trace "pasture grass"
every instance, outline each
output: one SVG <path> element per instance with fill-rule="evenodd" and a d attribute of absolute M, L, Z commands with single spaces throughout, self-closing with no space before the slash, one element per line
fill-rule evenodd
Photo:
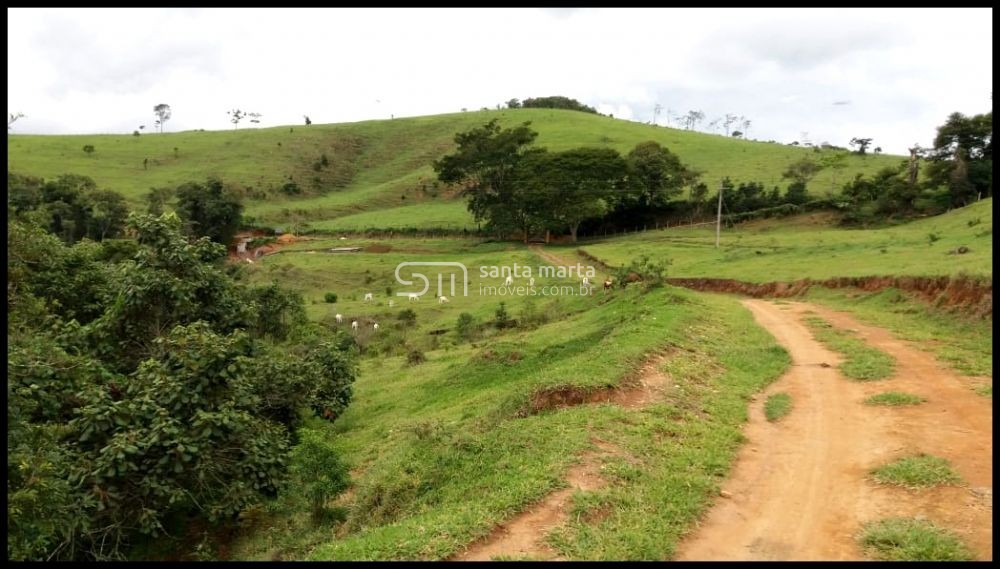
<path fill-rule="evenodd" d="M 868 397 L 864 400 L 864 404 L 872 406 L 889 406 L 893 407 L 902 406 L 911 406 L 923 403 L 927 400 L 917 395 L 908 393 L 895 391 L 888 391 Z"/>
<path fill-rule="evenodd" d="M 817 279 L 889 275 L 949 275 L 992 276 L 992 234 L 981 231 L 981 225 L 969 227 L 968 222 L 978 218 L 985 224 L 992 225 L 992 197 L 948 213 L 894 226 L 874 229 L 848 229 L 832 226 L 829 214 L 820 213 L 746 223 L 722 230 L 720 249 L 715 248 L 715 228 L 682 228 L 642 232 L 620 237 L 584 241 L 579 247 L 612 266 L 620 266 L 641 255 L 649 255 L 653 260 L 671 260 L 670 277 L 697 277 L 728 278 L 749 282 L 792 281 L 805 278 Z M 929 245 L 926 237 L 929 232 L 940 233 L 941 239 Z M 961 255 L 948 253 L 963 245 L 971 250 Z"/>
<path fill-rule="evenodd" d="M 952 470 L 948 461 L 942 458 L 924 454 L 902 458 L 886 465 L 871 470 L 871 477 L 878 483 L 901 486 L 913 489 L 942 485 L 957 484 L 961 482 L 961 478 Z"/>
<path fill-rule="evenodd" d="M 790 412 L 792 408 L 792 400 L 790 395 L 782 392 L 770 395 L 765 402 L 764 409 L 767 420 L 773 422 L 779 420 Z"/>
<path fill-rule="evenodd" d="M 895 359 L 882 351 L 868 345 L 849 331 L 836 328 L 824 319 L 814 316 L 809 316 L 804 319 L 816 339 L 831 349 L 840 353 L 844 356 L 844 361 L 839 364 L 838 368 L 844 376 L 857 381 L 869 381 L 885 379 L 892 375 L 895 364 Z"/>
<path fill-rule="evenodd" d="M 535 145 L 557 151 L 584 146 L 613 148 L 625 154 L 640 142 L 654 139 L 678 155 L 685 163 L 698 170 L 710 185 L 727 175 L 734 181 L 760 181 L 767 187 L 787 185 L 780 175 L 794 160 L 822 155 L 809 149 L 642 124 L 585 113 L 552 109 L 520 109 L 460 113 L 336 124 L 290 125 L 266 128 L 229 129 L 220 112 L 218 125 L 226 130 L 171 132 L 142 134 L 44 135 L 8 134 L 8 170 L 21 174 L 50 178 L 69 173 L 91 176 L 101 188 L 122 192 L 136 208 L 143 206 L 142 196 L 152 187 L 169 187 L 214 176 L 247 189 L 247 214 L 264 223 L 300 226 L 365 212 L 381 211 L 373 217 L 344 223 L 373 223 L 372 228 L 385 228 L 384 216 L 417 228 L 441 228 L 438 223 L 453 223 L 465 208 L 447 188 L 435 187 L 432 162 L 454 149 L 454 134 L 481 125 L 496 117 L 504 127 L 527 122 L 539 133 Z M 812 183 L 814 193 L 839 192 L 839 186 L 859 173 L 870 174 L 897 163 L 901 156 L 851 156 L 835 181 L 830 170 L 821 171 Z M 408 212 L 390 212 L 416 203 L 432 204 L 442 216 L 410 216 Z M 300 195 L 288 195 L 281 189 L 291 182 L 299 188 Z M 324 154 L 329 166 L 314 169 Z M 95 145 L 95 152 L 88 156 L 81 147 Z"/>
<path fill-rule="evenodd" d="M 962 561 L 975 559 L 973 553 L 956 535 L 949 531 L 938 527 L 929 521 L 910 518 L 890 518 L 866 524 L 857 540 L 869 556 L 877 560 L 892 561 Z"/>

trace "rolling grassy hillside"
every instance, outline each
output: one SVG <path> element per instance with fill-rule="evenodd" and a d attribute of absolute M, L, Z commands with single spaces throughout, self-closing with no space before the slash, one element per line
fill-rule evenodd
<path fill-rule="evenodd" d="M 304 241 L 249 268 L 252 280 L 285 282 L 305 293 L 312 318 L 328 321 L 334 311 L 366 322 L 381 322 L 380 337 L 425 351 L 427 361 L 414 366 L 399 354 L 365 358 L 351 407 L 335 425 L 311 422 L 351 464 L 354 490 L 344 501 L 344 522 L 314 522 L 295 502 L 280 502 L 234 545 L 234 557 L 254 559 L 439 559 L 454 554 L 539 498 L 564 485 L 563 473 L 600 439 L 621 450 L 602 459 L 611 485 L 606 490 L 579 494 L 583 511 L 612 511 L 604 524 L 565 527 L 555 548 L 576 559 L 661 559 L 670 556 L 678 538 L 712 499 L 738 445 L 749 395 L 778 376 L 788 363 L 787 356 L 735 300 L 666 287 L 644 292 L 636 288 L 606 295 L 536 298 L 486 297 L 477 293 L 480 284 L 500 284 L 477 270 L 480 265 L 537 266 L 544 262 L 520 244 L 482 243 L 456 239 L 328 240 Z M 671 395 L 647 409 L 628 411 L 611 404 L 586 405 L 524 414 L 533 394 L 554 387 L 588 390 L 621 385 L 651 352 L 670 346 L 683 348 L 663 368 L 673 378 Z M 396 285 L 391 272 L 399 261 L 459 260 L 469 267 L 470 295 L 439 304 L 429 297 L 388 308 L 385 287 Z M 457 338 L 454 321 L 465 311 L 486 325 L 472 341 Z M 501 332 L 488 326 L 502 300 L 519 326 Z M 369 252 L 337 254 L 311 251 L 337 243 L 368 247 Z M 418 313 L 413 327 L 407 328 L 395 317 L 404 308 Z M 536 286 L 579 283 L 579 279 L 537 279 Z M 326 289 L 340 293 L 335 305 L 318 300 Z M 360 340 L 370 348 L 380 343 L 370 334 Z M 361 300 L 368 290 L 376 296 L 374 303 Z M 529 323 L 530 304 L 539 320 Z M 651 515 L 648 503 L 664 505 Z"/>
<path fill-rule="evenodd" d="M 530 121 L 539 134 L 536 144 L 557 151 L 579 146 L 608 146 L 625 153 L 640 141 L 655 140 L 679 155 L 684 162 L 703 172 L 705 182 L 714 186 L 724 175 L 738 181 L 761 181 L 767 186 L 786 186 L 780 175 L 788 164 L 804 156 L 817 156 L 812 150 L 642 124 L 584 113 L 544 108 L 473 112 L 342 124 L 281 127 L 227 131 L 194 131 L 133 136 L 127 134 L 62 136 L 8 135 L 8 169 L 18 173 L 49 178 L 68 172 L 94 177 L 100 187 L 121 192 L 137 207 L 150 187 L 169 187 L 213 175 L 247 188 L 247 214 L 269 223 L 309 222 L 322 229 L 348 229 L 371 223 L 371 227 L 386 228 L 457 226 L 468 219 L 463 203 L 431 188 L 434 176 L 430 163 L 452 149 L 454 134 L 498 117 L 504 126 Z M 836 173 L 837 187 L 858 173 L 871 173 L 884 166 L 894 165 L 903 157 L 886 155 L 861 157 L 851 155 L 846 168 Z M 329 220 L 361 212 L 391 210 L 417 202 L 433 204 L 435 215 L 410 216 L 407 211 L 334 223 Z M 815 194 L 834 189 L 831 170 L 821 172 L 810 186 Z M 303 194 L 296 197 L 286 195 L 280 188 L 293 181 Z M 97 149 L 90 156 L 81 150 L 87 143 Z M 329 165 L 314 169 L 324 154 Z"/>
<path fill-rule="evenodd" d="M 959 273 L 992 276 L 992 198 L 951 212 L 883 229 L 846 229 L 830 226 L 822 214 L 742 224 L 723 230 L 720 249 L 715 249 L 715 229 L 705 227 L 644 232 L 617 238 L 581 244 L 581 249 L 610 264 L 620 265 L 644 253 L 658 260 L 669 259 L 672 263 L 668 270 L 670 276 L 729 278 L 751 282 L 790 281 L 798 279 L 882 275 L 955 275 Z M 958 255 L 948 253 L 961 246 L 969 247 L 969 253 Z"/>

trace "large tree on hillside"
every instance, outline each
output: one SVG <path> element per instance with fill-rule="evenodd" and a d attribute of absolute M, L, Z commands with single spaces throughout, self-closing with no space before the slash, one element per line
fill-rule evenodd
<path fill-rule="evenodd" d="M 463 194 L 468 198 L 468 208 L 478 222 L 485 221 L 500 234 L 516 225 L 518 219 L 524 219 L 527 214 L 521 200 L 517 198 L 512 176 L 520 161 L 537 135 L 527 123 L 511 128 L 501 128 L 497 120 L 493 119 L 481 127 L 477 127 L 464 132 L 457 133 L 454 140 L 457 145 L 456 151 L 434 162 L 433 167 L 442 183 L 463 185 Z"/>
<path fill-rule="evenodd" d="M 671 199 L 681 193 L 684 187 L 695 182 L 699 174 L 682 163 L 679 157 L 655 141 L 647 141 L 636 145 L 626 157 L 628 172 L 628 184 L 624 188 L 624 192 L 619 195 L 619 202 L 625 207 L 662 208 Z"/>
<path fill-rule="evenodd" d="M 626 162 L 616 150 L 605 148 L 580 148 L 556 153 L 544 152 L 532 154 L 523 161 L 519 173 L 518 185 L 527 188 L 525 192 L 526 199 L 535 206 L 534 210 L 548 228 L 567 228 L 576 243 L 579 225 L 587 219 L 601 217 L 610 210 L 617 189 L 623 185 L 628 170 Z"/>
<path fill-rule="evenodd" d="M 239 197 L 226 189 L 222 181 L 216 178 L 210 178 L 205 183 L 189 182 L 178 187 L 176 191 L 177 201 L 175 210 L 184 222 L 187 232 L 194 237 L 208 236 L 212 241 L 228 246 L 240 225 L 243 206 Z"/>
<path fill-rule="evenodd" d="M 930 188 L 944 187 L 949 189 L 951 205 L 956 207 L 968 204 L 979 196 L 990 196 L 992 192 L 992 112 L 968 117 L 957 112 L 950 115 L 946 123 L 938 128 L 933 148 L 929 154 L 929 163 L 926 170 L 928 178 L 927 183 Z"/>

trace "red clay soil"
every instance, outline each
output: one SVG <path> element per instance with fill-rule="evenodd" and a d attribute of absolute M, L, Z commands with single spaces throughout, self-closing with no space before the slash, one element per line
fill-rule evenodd
<path fill-rule="evenodd" d="M 750 406 L 750 420 L 744 431 L 747 440 L 716 504 L 678 547 L 678 560 L 839 560 L 864 558 L 855 538 L 864 523 L 890 517 L 921 517 L 956 532 L 984 561 L 992 558 L 992 401 L 973 392 L 973 382 L 938 364 L 932 356 L 882 330 L 861 324 L 848 315 L 810 304 L 794 303 L 780 307 L 765 300 L 745 300 L 759 324 L 769 330 L 791 355 L 794 366 Z M 809 309 L 837 326 L 856 330 L 862 339 L 897 359 L 896 375 L 884 381 L 854 382 L 842 377 L 833 365 L 839 358 L 814 339 L 800 320 Z M 916 491 L 876 484 L 867 477 L 870 469 L 919 452 L 946 458 L 964 481 L 963 485 L 939 487 Z M 888 390 L 904 391 L 926 398 L 925 404 L 902 408 L 867 406 L 862 403 L 866 397 Z M 762 411 L 767 393 L 786 392 L 792 396 L 792 412 L 776 423 L 767 422 Z"/>
<path fill-rule="evenodd" d="M 992 318 L 992 279 L 977 278 L 964 276 L 947 277 L 893 276 L 871 276 L 867 277 L 845 277 L 820 280 L 805 279 L 789 282 L 750 283 L 731 279 L 701 278 L 668 278 L 667 282 L 673 285 L 703 291 L 745 294 L 755 298 L 774 297 L 778 298 L 800 296 L 813 284 L 832 288 L 852 287 L 867 291 L 876 291 L 888 288 L 896 288 L 916 295 L 922 299 L 937 306 L 956 309 L 979 318 Z"/>

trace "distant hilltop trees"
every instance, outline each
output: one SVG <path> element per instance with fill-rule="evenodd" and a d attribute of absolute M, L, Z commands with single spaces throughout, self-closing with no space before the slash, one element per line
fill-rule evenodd
<path fill-rule="evenodd" d="M 511 99 L 507 104 L 509 108 L 548 108 L 565 109 L 598 114 L 595 108 L 585 105 L 574 99 L 562 96 L 548 96 L 550 97 L 529 98 L 520 103 L 517 99 Z"/>

